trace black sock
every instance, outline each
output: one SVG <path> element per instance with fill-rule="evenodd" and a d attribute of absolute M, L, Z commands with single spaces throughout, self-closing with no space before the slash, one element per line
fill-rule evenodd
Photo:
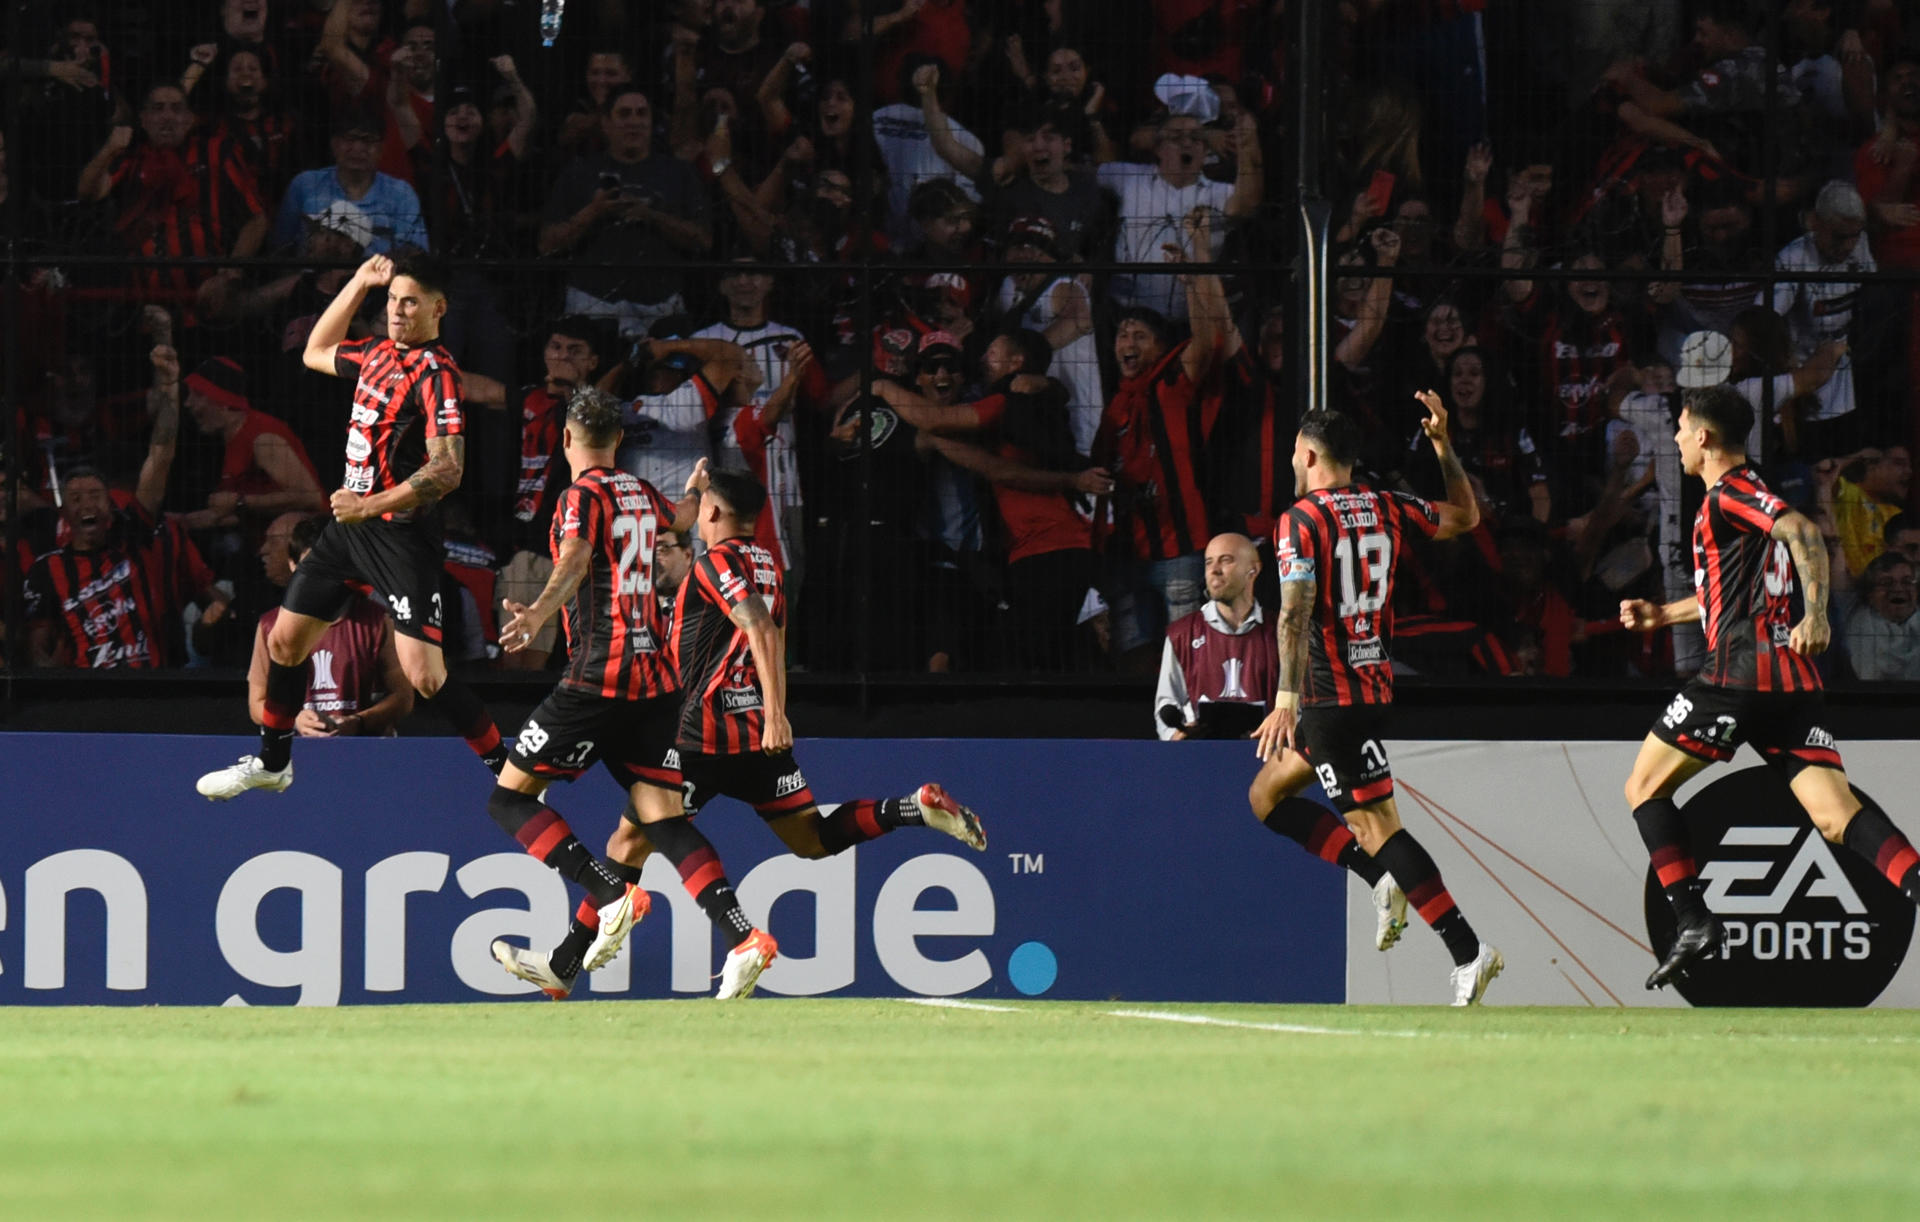
<path fill-rule="evenodd" d="M 566 935 L 549 955 L 549 967 L 563 979 L 570 979 L 578 974 L 585 954 L 598 931 L 598 909 L 590 899 L 583 899 L 570 924 Z M 638 883 L 641 872 L 639 868 L 609 860 L 606 864 L 608 871 L 625 883 Z"/>
<path fill-rule="evenodd" d="M 1378 882 L 1383 873 L 1381 866 L 1361 849 L 1351 831 L 1334 812 L 1307 799 L 1295 796 L 1282 800 L 1261 820 L 1269 829 L 1298 843 L 1310 853 L 1352 872 L 1370 886 Z"/>
<path fill-rule="evenodd" d="M 295 720 L 304 703 L 307 684 L 307 669 L 305 665 L 285 666 L 269 660 L 258 756 L 265 768 L 275 771 L 284 770 L 290 762 L 292 742 L 295 735 Z"/>
<path fill-rule="evenodd" d="M 1681 925 L 1697 925 L 1707 920 L 1709 916 L 1684 820 L 1672 798 L 1652 798 L 1634 808 L 1633 816 L 1659 881 Z"/>
<path fill-rule="evenodd" d="M 422 700 L 441 715 L 456 733 L 463 737 L 470 748 L 497 777 L 508 758 L 498 729 L 483 703 L 462 678 L 448 674 L 437 694 Z"/>
<path fill-rule="evenodd" d="M 1870 863 L 1913 902 L 1920 903 L 1920 854 L 1874 802 L 1863 799 L 1862 807 L 1849 822 L 1841 838 L 1845 846 Z"/>
<path fill-rule="evenodd" d="M 1478 954 L 1479 940 L 1442 881 L 1437 865 L 1424 848 L 1404 828 L 1390 835 L 1374 858 L 1395 878 L 1407 896 L 1408 903 L 1442 938 L 1457 967 L 1473 961 Z"/>
<path fill-rule="evenodd" d="M 497 785 L 487 807 L 491 818 L 518 841 L 528 853 L 589 891 L 597 908 L 618 900 L 625 892 L 625 884 L 572 833 L 564 818 L 537 798 Z"/>
<path fill-rule="evenodd" d="M 739 904 L 719 857 L 707 839 L 685 815 L 645 824 L 646 837 L 676 867 L 684 886 L 733 947 L 740 945 L 753 931 Z"/>
<path fill-rule="evenodd" d="M 908 799 L 894 798 L 882 800 L 856 799 L 821 810 L 820 840 L 830 855 L 849 847 L 875 838 L 902 826 L 924 826 L 924 818 L 917 805 Z"/>

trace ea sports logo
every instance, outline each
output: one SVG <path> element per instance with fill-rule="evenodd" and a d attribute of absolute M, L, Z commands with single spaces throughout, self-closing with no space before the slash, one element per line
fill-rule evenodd
<path fill-rule="evenodd" d="M 1724 776 L 1692 797 L 1683 809 L 1708 906 L 1721 919 L 1726 935 L 1721 951 L 1694 965 L 1676 984 L 1679 993 L 1695 1006 L 1865 1006 L 1877 998 L 1897 972 L 1911 944 L 1916 909 L 1872 867 L 1845 848 L 1827 843 L 1814 829 L 1784 781 L 1768 767 L 1753 767 Z M 1647 930 L 1656 954 L 1663 958 L 1675 937 L 1675 918 L 1651 867 L 1644 887 Z"/>

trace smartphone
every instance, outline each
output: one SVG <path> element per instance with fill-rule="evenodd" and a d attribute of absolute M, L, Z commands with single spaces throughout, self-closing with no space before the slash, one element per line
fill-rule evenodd
<path fill-rule="evenodd" d="M 1391 172 L 1380 170 L 1373 173 L 1366 192 L 1369 201 L 1375 215 L 1380 216 L 1386 215 L 1389 209 L 1397 176 Z"/>
<path fill-rule="evenodd" d="M 609 171 L 600 173 L 597 181 L 600 189 L 618 192 L 622 187 L 622 181 L 619 174 Z"/>

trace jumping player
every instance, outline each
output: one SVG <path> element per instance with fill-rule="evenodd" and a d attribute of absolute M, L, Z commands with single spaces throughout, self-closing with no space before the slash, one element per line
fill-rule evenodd
<path fill-rule="evenodd" d="M 444 562 L 437 505 L 462 482 L 465 442 L 460 371 L 438 337 L 446 307 L 445 271 L 422 256 L 374 256 L 361 265 L 318 319 L 308 338 L 303 362 L 318 373 L 356 377 L 343 486 L 330 497 L 334 516 L 295 573 L 268 641 L 269 666 L 258 753 L 198 779 L 197 791 L 211 800 L 226 800 L 250 789 L 285 790 L 292 782 L 291 746 L 305 691 L 307 659 L 332 621 L 340 617 L 357 588 L 370 588 L 394 621 L 400 666 L 422 701 L 437 709 L 496 774 L 506 757 L 497 728 L 476 694 L 461 680 L 448 674 L 441 645 L 443 616 L 439 586 Z M 346 340 L 348 327 L 369 289 L 387 287 L 386 339 Z"/>
<path fill-rule="evenodd" d="M 690 528 L 697 497 L 677 508 L 653 486 L 613 466 L 623 432 L 620 403 L 604 391 L 588 388 L 575 391 L 567 403 L 562 442 L 574 481 L 558 502 L 549 531 L 554 571 L 533 604 L 504 603 L 512 618 L 501 629 L 504 649 L 526 649 L 562 606 L 569 651 L 568 671 L 523 726 L 488 804 L 489 815 L 533 856 L 587 888 L 573 925 L 588 936 L 566 943 L 570 958 L 539 957 L 500 939 L 491 951 L 509 972 L 538 984 L 551 996 L 564 997 L 582 966 L 592 971 L 614 957 L 631 926 L 648 912 L 650 901 L 635 869 L 596 858 L 572 833 L 565 819 L 541 798 L 552 780 L 574 780 L 598 759 L 630 793 L 629 817 L 651 820 L 679 814 L 681 779 L 672 747 L 679 708 L 675 675 L 667 655 L 666 624 L 653 590 L 655 547 L 661 531 Z"/>
<path fill-rule="evenodd" d="M 1391 648 L 1393 582 L 1408 534 L 1443 540 L 1473 529 L 1479 517 L 1469 480 L 1448 438 L 1446 414 L 1436 393 L 1425 391 L 1416 396 L 1429 412 L 1422 424 L 1446 477 L 1447 502 L 1435 504 L 1401 493 L 1379 491 L 1353 482 L 1353 468 L 1363 443 L 1359 427 L 1350 417 L 1329 409 L 1307 413 L 1297 434 L 1293 462 L 1298 499 L 1277 523 L 1275 543 L 1281 598 L 1278 633 L 1278 690 L 1272 711 L 1257 730 L 1257 754 L 1264 763 L 1249 792 L 1254 811 L 1272 828 L 1366 879 L 1366 858 L 1385 873 L 1375 881 L 1382 928 L 1376 943 L 1385 948 L 1399 935 L 1388 923 L 1404 920 L 1380 894 L 1379 883 L 1402 888 L 1405 898 L 1442 938 L 1455 964 L 1451 979 L 1455 1006 L 1475 1005 L 1505 964 L 1497 949 L 1480 941 L 1448 892 L 1432 857 L 1399 822 L 1383 737 L 1392 695 Z M 1297 796 L 1316 779 L 1347 823 Z"/>
<path fill-rule="evenodd" d="M 674 616 L 673 645 L 683 696 L 677 739 L 685 795 L 683 816 L 646 824 L 645 835 L 677 868 L 685 887 L 732 943 L 716 998 L 747 997 L 778 951 L 774 938 L 747 922 L 716 855 L 690 822 L 708 799 L 722 794 L 749 804 L 794 852 L 809 859 L 828 856 L 903 826 L 926 826 L 951 835 L 979 851 L 987 842 L 978 816 L 930 782 L 908 797 L 880 800 L 860 799 L 820 808 L 792 754 L 793 734 L 786 712 L 783 574 L 770 552 L 753 539 L 766 492 L 744 474 L 700 471 L 695 474 L 695 489 L 702 493 L 697 526 L 706 550 L 680 589 Z"/>
<path fill-rule="evenodd" d="M 1642 599 L 1621 602 L 1620 619 L 1630 630 L 1649 631 L 1699 618 L 1706 636 L 1707 663 L 1667 708 L 1643 742 L 1624 792 L 1677 922 L 1675 942 L 1645 983 L 1650 990 L 1663 987 L 1720 946 L 1722 924 L 1706 906 L 1685 824 L 1672 795 L 1708 765 L 1730 759 L 1744 741 L 1781 774 L 1821 835 L 1856 852 L 1916 902 L 1920 902 L 1920 855 L 1877 805 L 1853 793 L 1825 718 L 1822 683 L 1810 659 L 1828 646 L 1829 558 L 1817 526 L 1769 491 L 1744 452 L 1754 413 L 1745 398 L 1727 386 L 1686 391 L 1675 432 L 1683 470 L 1704 480 L 1708 490 L 1693 525 L 1694 596 L 1660 606 Z"/>

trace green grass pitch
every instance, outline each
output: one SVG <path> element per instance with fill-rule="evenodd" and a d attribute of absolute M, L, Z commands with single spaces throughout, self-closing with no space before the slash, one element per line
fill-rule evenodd
<path fill-rule="evenodd" d="M 716 1218 L 1191 1219 L 1200 1218 L 1859 1219 L 1907 1217 L 1920 1197 L 1920 1014 L 1905 1012 L 1663 1011 L 1014 1003 L 998 1009 L 938 1008 L 898 1001 L 760 999 L 738 1002 L 595 1002 L 304 1009 L 8 1009 L 0 1012 L 0 1218 Z"/>

